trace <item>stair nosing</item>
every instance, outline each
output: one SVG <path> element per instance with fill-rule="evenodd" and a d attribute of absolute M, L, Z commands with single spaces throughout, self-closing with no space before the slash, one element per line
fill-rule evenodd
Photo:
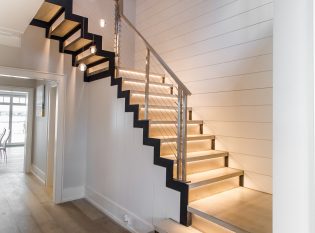
<path fill-rule="evenodd" d="M 244 175 L 244 171 L 242 170 L 231 168 L 228 169 L 233 169 L 234 171 L 228 174 L 227 174 L 212 178 L 199 181 L 195 182 L 188 183 L 189 187 L 191 188 L 195 188 L 206 185 L 214 183 L 225 180 L 231 178 L 240 176 Z M 202 173 L 206 173 L 204 172 L 199 172 Z M 219 169 L 223 169 L 225 168 L 221 168 Z M 197 174 L 199 173 L 194 173 Z M 214 171 L 213 169 L 212 171 Z"/>

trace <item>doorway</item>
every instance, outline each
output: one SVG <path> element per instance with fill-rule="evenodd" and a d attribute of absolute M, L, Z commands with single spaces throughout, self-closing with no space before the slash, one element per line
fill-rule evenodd
<path fill-rule="evenodd" d="M 15 173 L 25 172 L 25 149 L 26 137 L 28 118 L 28 103 L 29 97 L 27 92 L 22 91 L 9 91 L 4 89 L 0 89 L 0 171 L 3 172 L 17 172 Z"/>
<path fill-rule="evenodd" d="M 0 66 L 0 76 L 25 80 L 34 79 L 32 80 L 52 81 L 57 83 L 56 111 L 55 130 L 55 153 L 53 173 L 54 175 L 53 184 L 53 202 L 58 204 L 63 202 L 63 195 L 64 153 L 64 131 L 65 123 L 64 119 L 65 115 L 65 95 L 66 91 L 65 84 L 66 79 L 65 75 L 61 74 L 55 74 L 44 72 L 16 68 Z M 31 162 L 30 158 L 32 154 L 31 148 L 33 135 L 32 134 L 32 124 L 27 124 L 27 137 L 25 145 L 26 153 L 26 162 L 25 160 L 26 167 L 25 171 L 29 171 L 31 166 Z M 33 116 L 28 115 L 28 119 L 33 119 Z M 33 91 L 29 92 L 29 96 L 34 94 Z M 30 114 L 34 111 L 29 110 Z M 33 106 L 31 104 L 29 109 Z M 10 86 L 16 86 L 15 84 Z"/>

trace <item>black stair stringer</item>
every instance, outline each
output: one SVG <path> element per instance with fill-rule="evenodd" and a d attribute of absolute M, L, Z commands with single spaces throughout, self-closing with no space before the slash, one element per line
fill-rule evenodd
<path fill-rule="evenodd" d="M 33 19 L 30 24 L 34 26 L 40 27 L 45 29 L 45 34 L 47 38 L 59 41 L 59 52 L 68 54 L 72 56 L 72 66 L 78 66 L 75 61 L 78 54 L 90 48 L 90 45 L 86 46 L 78 51 L 75 52 L 71 51 L 65 51 L 63 47 L 64 41 L 68 39 L 72 35 L 76 32 L 81 29 L 81 38 L 92 40 L 97 49 L 96 55 L 105 57 L 109 63 L 109 69 L 96 75 L 88 76 L 86 71 L 84 74 L 84 81 L 89 82 L 108 77 L 114 75 L 115 69 L 115 53 L 110 51 L 102 50 L 102 36 L 88 32 L 88 18 L 79 15 L 73 14 L 73 0 L 44 0 L 47 2 L 58 5 L 62 6 L 61 10 L 51 21 L 47 23 L 39 20 Z M 58 17 L 65 12 L 65 19 L 71 20 L 79 23 L 80 24 L 65 36 L 61 38 L 53 36 L 48 37 L 50 28 L 53 24 L 58 18 Z"/>
<path fill-rule="evenodd" d="M 143 128 L 143 144 L 148 146 L 152 146 L 154 149 L 154 164 L 166 168 L 166 187 L 170 188 L 179 192 L 180 192 L 180 223 L 186 226 L 190 224 L 188 216 L 187 208 L 188 204 L 188 194 L 189 189 L 187 184 L 185 183 L 174 180 L 173 177 L 174 161 L 160 157 L 160 148 L 161 144 L 160 139 L 150 138 L 149 135 L 149 120 L 139 120 L 139 105 L 130 105 L 130 91 L 122 91 L 122 78 L 116 78 L 113 76 L 111 76 L 111 86 L 117 85 L 118 90 L 117 94 L 117 98 L 125 98 L 125 112 L 133 112 L 134 114 L 133 126 L 136 128 Z"/>
<path fill-rule="evenodd" d="M 166 187 L 167 187 L 180 192 L 180 223 L 186 226 L 190 224 L 187 211 L 188 201 L 188 184 L 174 180 L 173 177 L 174 161 L 163 158 L 160 157 L 160 139 L 149 138 L 149 121 L 145 120 L 139 120 L 139 105 L 130 105 L 130 91 L 122 91 L 122 78 L 115 78 L 114 74 L 115 72 L 115 56 L 114 52 L 102 50 L 102 36 L 94 34 L 88 32 L 88 19 L 84 17 L 73 14 L 72 11 L 73 4 L 72 0 L 45 0 L 48 2 L 59 5 L 63 7 L 57 16 L 49 23 L 33 19 L 30 25 L 32 25 L 46 29 L 46 37 L 51 26 L 64 11 L 65 13 L 65 18 L 71 20 L 81 23 L 79 24 L 81 25 L 63 38 L 58 38 L 54 37 L 49 39 L 54 39 L 60 41 L 60 52 L 72 55 L 72 62 L 73 66 L 76 66 L 75 59 L 78 53 L 89 48 L 89 46 L 87 46 L 81 50 L 76 52 L 66 51 L 63 50 L 63 42 L 75 32 L 80 29 L 84 28 L 84 32 L 81 30 L 81 37 L 92 40 L 94 39 L 95 45 L 97 48 L 97 55 L 102 56 L 108 60 L 109 64 L 109 69 L 100 73 L 88 77 L 85 71 L 84 78 L 85 83 L 108 77 L 111 77 L 111 86 L 117 85 L 118 90 L 117 94 L 117 98 L 125 98 L 125 111 L 134 113 L 133 127 L 143 129 L 143 144 L 154 148 L 154 159 L 153 164 L 166 168 Z M 84 24 L 84 27 L 80 26 Z"/>

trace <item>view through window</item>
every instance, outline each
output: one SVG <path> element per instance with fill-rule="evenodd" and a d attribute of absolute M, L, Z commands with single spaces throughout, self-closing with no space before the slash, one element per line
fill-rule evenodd
<path fill-rule="evenodd" d="M 11 131 L 11 135 L 8 142 L 9 145 L 24 145 L 25 142 L 27 118 L 27 94 L 20 92 L 8 92 L 0 91 L 0 132 L 4 128 Z"/>

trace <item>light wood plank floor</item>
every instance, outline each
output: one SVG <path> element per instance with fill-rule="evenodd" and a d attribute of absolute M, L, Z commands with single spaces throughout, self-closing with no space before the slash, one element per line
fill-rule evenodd
<path fill-rule="evenodd" d="M 3 157 L 0 157 L 0 173 L 5 173 L 12 172 L 16 173 L 19 172 L 23 172 L 24 168 L 24 147 L 22 146 L 20 147 L 8 147 L 7 149 L 7 153 L 8 157 L 7 162 L 5 162 Z"/>
<path fill-rule="evenodd" d="M 91 205 L 86 200 L 80 200 L 59 205 L 53 205 L 50 197 L 44 187 L 31 175 L 26 175 L 22 173 L 18 173 L 8 172 L 10 173 L 0 172 L 0 233 L 127 233 L 127 231 L 118 225 Z"/>

